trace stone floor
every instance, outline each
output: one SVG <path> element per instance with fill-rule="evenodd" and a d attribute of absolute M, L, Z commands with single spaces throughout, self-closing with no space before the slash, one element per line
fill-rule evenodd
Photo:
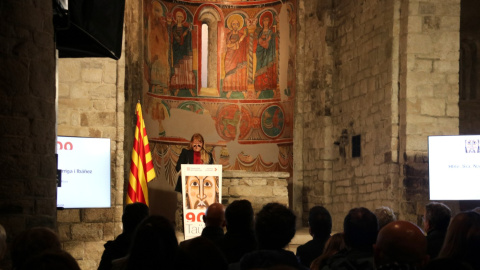
<path fill-rule="evenodd" d="M 308 228 L 300 228 L 302 229 L 298 229 L 295 236 L 287 247 L 286 249 L 291 251 L 295 253 L 298 246 L 303 244 L 307 242 L 313 238 L 310 236 Z M 183 233 L 177 231 L 177 238 L 180 244 L 184 239 Z"/>

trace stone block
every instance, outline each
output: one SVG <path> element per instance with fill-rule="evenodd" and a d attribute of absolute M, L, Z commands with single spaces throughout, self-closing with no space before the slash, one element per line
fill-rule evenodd
<path fill-rule="evenodd" d="M 113 240 L 115 236 L 115 223 L 113 222 L 107 222 L 105 223 L 104 224 L 103 235 L 103 239 L 104 241 Z"/>
<path fill-rule="evenodd" d="M 89 251 L 87 252 L 86 252 L 84 257 L 82 258 L 85 260 L 92 260 L 98 262 L 100 262 L 100 260 L 104 250 L 104 246 L 103 246 L 105 242 L 103 241 L 100 241 L 96 242 L 85 242 L 84 247 L 85 245 L 85 250 Z"/>
<path fill-rule="evenodd" d="M 103 70 L 100 68 L 82 68 L 81 73 L 81 77 L 82 81 L 90 83 L 101 83 L 102 81 Z"/>
<path fill-rule="evenodd" d="M 65 111 L 72 110 L 79 110 L 86 111 L 90 110 L 92 106 L 92 102 L 91 100 L 87 98 L 82 98 L 84 99 L 59 99 L 58 103 L 59 109 L 59 113 L 62 113 L 65 109 Z"/>
<path fill-rule="evenodd" d="M 103 77 L 103 81 L 104 83 L 115 84 L 117 80 L 117 62 L 112 60 L 113 61 L 106 61 L 104 66 Z"/>
<path fill-rule="evenodd" d="M 115 98 L 117 91 L 116 85 L 114 84 L 101 84 L 103 85 L 98 85 L 97 87 L 90 89 L 89 93 L 90 95 L 93 99 L 104 98 Z"/>
<path fill-rule="evenodd" d="M 80 80 L 81 68 L 81 62 L 79 61 L 75 58 L 63 58 L 58 60 L 58 74 L 59 82 L 64 83 L 76 82 Z"/>
<path fill-rule="evenodd" d="M 79 241 L 99 241 L 103 240 L 103 224 L 101 223 L 83 223 L 79 224 L 72 224 L 72 235 L 73 239 L 75 239 Z"/>
<path fill-rule="evenodd" d="M 91 89 L 95 87 L 98 84 L 92 83 L 82 83 L 84 82 L 81 83 L 71 84 L 70 89 L 71 89 L 70 94 L 70 99 L 90 99 L 90 93 Z"/>
<path fill-rule="evenodd" d="M 59 238 L 62 243 L 64 242 L 73 240 L 71 234 L 71 228 L 70 224 L 61 224 L 57 222 L 57 229 Z"/>
<path fill-rule="evenodd" d="M 81 126 L 88 127 L 99 126 L 106 127 L 104 126 L 109 126 L 114 127 L 116 122 L 115 123 L 116 117 L 115 119 L 116 114 L 113 112 L 85 112 L 81 114 Z"/>
<path fill-rule="evenodd" d="M 123 210 L 124 210 L 123 205 L 115 205 L 114 208 L 115 209 L 114 212 L 114 221 L 116 222 L 120 222 L 120 223 L 122 222 Z"/>
<path fill-rule="evenodd" d="M 349 179 L 344 179 L 346 180 L 339 180 L 335 182 L 336 186 L 340 187 L 344 187 L 352 185 L 351 184 L 351 183 Z"/>
<path fill-rule="evenodd" d="M 85 222 L 109 222 L 113 221 L 113 217 L 114 209 L 112 208 L 88 208 L 83 210 L 83 216 L 82 221 Z"/>
<path fill-rule="evenodd" d="M 423 115 L 438 116 L 445 116 L 446 110 L 446 105 L 444 99 L 437 99 L 433 98 L 427 99 L 425 98 L 421 100 L 421 112 Z"/>
<path fill-rule="evenodd" d="M 286 188 L 280 187 L 274 187 L 272 191 L 273 192 L 273 196 L 281 196 L 279 197 L 283 196 L 288 198 L 288 190 Z"/>
<path fill-rule="evenodd" d="M 230 195 L 235 196 L 243 196 L 262 197 L 269 197 L 273 195 L 272 189 L 271 188 L 261 187 L 254 187 L 234 186 L 236 187 L 231 187 L 229 191 Z"/>
<path fill-rule="evenodd" d="M 435 14 L 436 10 L 436 4 L 431 2 L 420 2 L 418 5 L 418 14 L 424 15 L 431 14 Z"/>
<path fill-rule="evenodd" d="M 82 241 L 69 241 L 63 243 L 63 249 L 69 253 L 77 260 L 82 260 L 84 257 L 86 252 L 85 247 L 85 243 Z"/>

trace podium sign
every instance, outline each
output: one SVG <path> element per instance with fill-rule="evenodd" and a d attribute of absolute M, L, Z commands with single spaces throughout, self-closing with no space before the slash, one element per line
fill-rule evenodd
<path fill-rule="evenodd" d="M 183 164 L 181 165 L 182 183 L 183 211 L 185 240 L 200 236 L 205 225 L 203 221 L 203 217 L 208 206 L 214 203 L 221 203 L 222 185 L 222 165 L 205 165 Z"/>

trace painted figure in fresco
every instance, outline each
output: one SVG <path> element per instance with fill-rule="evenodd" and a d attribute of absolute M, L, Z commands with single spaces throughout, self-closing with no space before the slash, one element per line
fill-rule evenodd
<path fill-rule="evenodd" d="M 163 8 L 159 1 L 153 0 L 151 3 L 151 13 L 148 25 L 148 59 L 150 70 L 150 88 L 153 93 L 168 94 L 168 83 L 170 75 L 168 68 L 169 65 L 168 60 L 168 54 L 169 46 L 167 26 Z"/>
<path fill-rule="evenodd" d="M 192 42 L 192 33 L 191 35 L 192 26 L 186 21 L 187 15 L 184 9 L 178 8 L 173 11 L 173 25 L 171 25 L 171 40 L 173 59 L 171 70 L 170 89 L 173 90 L 176 97 L 181 89 L 188 89 L 191 95 L 195 96 L 193 89 L 196 89 L 195 76 L 192 70 L 193 69 Z"/>
<path fill-rule="evenodd" d="M 256 70 L 254 86 L 258 97 L 261 93 L 261 91 L 270 90 L 276 90 L 277 86 L 277 70 L 276 47 L 276 33 L 272 30 L 273 16 L 271 12 L 266 12 L 261 15 L 259 23 L 261 27 L 258 31 L 256 51 Z"/>
<path fill-rule="evenodd" d="M 153 103 L 151 109 L 152 119 L 157 121 L 158 125 L 159 133 L 157 135 L 161 137 L 166 135 L 166 133 L 165 129 L 163 125 L 163 121 L 168 118 L 169 118 L 170 115 L 168 109 L 164 103 L 160 100 L 155 99 L 152 103 Z"/>
<path fill-rule="evenodd" d="M 243 29 L 244 21 L 243 17 L 238 14 L 233 14 L 227 20 L 227 26 L 231 31 L 227 33 L 226 40 L 225 69 L 225 77 L 223 83 L 223 91 L 227 93 L 225 97 L 229 98 L 232 91 L 244 92 L 244 97 L 247 90 L 247 49 L 246 34 L 247 30 Z"/>

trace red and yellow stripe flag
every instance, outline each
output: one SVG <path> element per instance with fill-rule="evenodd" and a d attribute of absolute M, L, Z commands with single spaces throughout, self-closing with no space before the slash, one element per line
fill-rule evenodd
<path fill-rule="evenodd" d="M 130 170 L 128 191 L 127 198 L 127 204 L 137 202 L 143 203 L 147 205 L 149 204 L 147 183 L 154 179 L 156 176 L 150 150 L 144 122 L 142 115 L 141 103 L 137 103 L 136 108 L 136 120 L 135 139 L 132 154 L 131 166 Z"/>

